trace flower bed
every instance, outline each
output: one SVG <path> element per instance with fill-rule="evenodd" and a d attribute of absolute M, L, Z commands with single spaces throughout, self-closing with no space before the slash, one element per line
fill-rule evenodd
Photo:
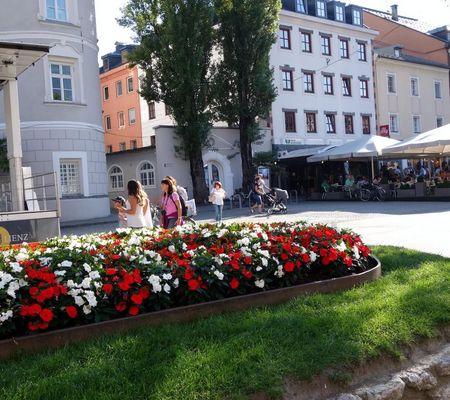
<path fill-rule="evenodd" d="M 45 242 L 11 247 L 0 252 L 0 338 L 102 321 L 185 305 L 338 277 L 363 272 L 371 267 L 368 249 L 357 235 L 346 231 L 338 231 L 325 226 L 310 226 L 299 223 L 282 224 L 236 224 L 225 228 L 213 226 L 185 226 L 171 231 L 157 230 L 119 230 L 114 233 L 55 239 Z"/>

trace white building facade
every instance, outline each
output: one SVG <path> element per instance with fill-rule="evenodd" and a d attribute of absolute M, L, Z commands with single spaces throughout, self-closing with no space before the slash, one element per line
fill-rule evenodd
<path fill-rule="evenodd" d="M 377 32 L 364 28 L 362 11 L 359 7 L 335 1 L 313 0 L 285 0 L 280 15 L 278 39 L 271 51 L 270 57 L 274 73 L 274 81 L 278 91 L 278 96 L 272 106 L 271 125 L 273 132 L 273 145 L 280 153 L 310 146 L 340 144 L 367 135 L 375 134 L 376 126 L 372 40 Z"/>
<path fill-rule="evenodd" d="M 50 53 L 24 73 L 19 81 L 20 109 L 23 156 L 23 165 L 30 167 L 33 175 L 57 172 L 61 198 L 62 220 L 78 220 L 105 216 L 109 214 L 109 203 L 107 195 L 107 179 L 101 111 L 98 68 L 98 54 L 94 0 L 29 0 L 21 3 L 19 11 L 17 1 L 0 0 L 1 41 L 9 41 L 49 45 Z M 0 104 L 0 136 L 4 136 L 3 104 Z"/>

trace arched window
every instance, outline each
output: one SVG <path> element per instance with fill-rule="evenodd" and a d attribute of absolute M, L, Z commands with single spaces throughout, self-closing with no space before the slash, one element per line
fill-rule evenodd
<path fill-rule="evenodd" d="M 124 188 L 124 184 L 123 173 L 122 169 L 118 166 L 112 166 L 109 173 L 110 189 L 113 190 L 123 190 Z"/>
<path fill-rule="evenodd" d="M 153 166 L 150 162 L 146 161 L 145 161 L 140 164 L 140 165 L 138 169 L 138 178 L 140 181 L 143 187 L 154 187 L 155 185 L 155 171 Z"/>

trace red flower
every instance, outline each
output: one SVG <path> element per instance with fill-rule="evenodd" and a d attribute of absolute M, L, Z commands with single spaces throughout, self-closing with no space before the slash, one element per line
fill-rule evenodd
<path fill-rule="evenodd" d="M 190 280 L 193 278 L 193 273 L 191 269 L 186 269 L 185 273 L 184 274 L 184 279 L 189 281 Z"/>
<path fill-rule="evenodd" d="M 130 288 L 130 286 L 128 282 L 123 281 L 119 283 L 118 286 L 122 291 L 128 291 Z"/>
<path fill-rule="evenodd" d="M 118 260 L 122 257 L 119 255 L 111 255 L 111 259 L 114 260 Z"/>
<path fill-rule="evenodd" d="M 344 263 L 349 267 L 351 267 L 353 263 L 353 261 L 351 257 L 348 256 L 344 258 Z"/>
<path fill-rule="evenodd" d="M 28 329 L 31 331 L 35 331 L 39 329 L 39 324 L 34 324 L 34 323 L 30 321 L 28 324 Z"/>
<path fill-rule="evenodd" d="M 325 266 L 330 264 L 330 259 L 328 257 L 323 257 L 325 258 L 322 258 L 321 262 L 323 263 L 321 264 Z"/>
<path fill-rule="evenodd" d="M 103 283 L 102 289 L 106 294 L 110 295 L 112 293 L 113 289 L 113 285 L 108 283 L 104 284 Z"/>
<path fill-rule="evenodd" d="M 118 312 L 122 312 L 126 310 L 127 307 L 125 302 L 123 301 L 119 303 L 118 303 L 115 307 Z"/>
<path fill-rule="evenodd" d="M 139 293 L 143 300 L 147 299 L 148 297 L 149 299 L 150 293 L 150 289 L 148 287 L 144 287 L 139 290 Z"/>
<path fill-rule="evenodd" d="M 250 256 L 245 256 L 244 259 L 244 263 L 247 265 L 251 265 L 252 263 L 252 257 Z"/>
<path fill-rule="evenodd" d="M 190 279 L 188 282 L 188 286 L 190 291 L 195 291 L 200 287 L 200 283 L 199 281 L 194 279 Z"/>
<path fill-rule="evenodd" d="M 235 278 L 233 278 L 230 282 L 230 287 L 233 289 L 237 289 L 239 286 L 239 281 Z"/>
<path fill-rule="evenodd" d="M 289 259 L 289 257 L 286 253 L 282 253 L 281 256 L 280 256 L 283 261 L 285 261 Z"/>
<path fill-rule="evenodd" d="M 139 314 L 139 309 L 138 307 L 133 305 L 133 306 L 130 307 L 128 313 L 133 316 L 137 316 L 135 315 Z"/>
<path fill-rule="evenodd" d="M 65 310 L 67 314 L 71 319 L 75 319 L 78 315 L 78 312 L 76 307 L 74 306 L 67 306 Z"/>
<path fill-rule="evenodd" d="M 53 311 L 49 309 L 43 309 L 39 314 L 40 318 L 45 322 L 49 322 L 53 320 L 54 314 L 53 316 Z"/>
<path fill-rule="evenodd" d="M 245 270 L 242 270 L 242 274 L 245 278 L 250 279 L 251 279 L 253 275 L 251 271 L 247 270 L 243 269 Z"/>
<path fill-rule="evenodd" d="M 29 289 L 29 293 L 31 296 L 35 296 L 39 291 L 40 290 L 36 287 L 32 287 Z"/>
<path fill-rule="evenodd" d="M 106 275 L 111 275 L 109 276 L 117 274 L 118 270 L 115 268 L 107 268 L 106 271 Z"/>
<path fill-rule="evenodd" d="M 287 262 L 284 266 L 285 271 L 288 272 L 292 272 L 294 270 L 295 266 L 296 265 L 292 262 L 291 261 Z"/>
<path fill-rule="evenodd" d="M 142 304 L 143 300 L 142 295 L 138 293 L 139 294 L 134 294 L 131 296 L 131 300 L 134 304 L 138 305 Z"/>
<path fill-rule="evenodd" d="M 135 283 L 141 283 L 142 279 L 141 275 L 140 274 L 140 270 L 138 269 L 134 269 L 132 275 Z"/>

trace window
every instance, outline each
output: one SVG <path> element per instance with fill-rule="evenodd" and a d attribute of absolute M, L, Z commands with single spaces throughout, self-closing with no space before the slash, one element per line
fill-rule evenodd
<path fill-rule="evenodd" d="M 302 51 L 305 52 L 310 53 L 312 52 L 311 39 L 311 34 L 307 32 L 301 32 L 301 41 Z"/>
<path fill-rule="evenodd" d="M 337 5 L 335 9 L 335 13 L 336 13 L 335 17 L 337 21 L 339 21 L 343 22 L 344 20 L 344 8 L 341 6 Z"/>
<path fill-rule="evenodd" d="M 172 111 L 169 105 L 165 104 L 165 114 L 166 116 L 171 114 L 172 112 Z"/>
<path fill-rule="evenodd" d="M 155 102 L 151 102 L 149 103 L 148 104 L 149 120 L 154 119 L 156 118 L 155 113 Z"/>
<path fill-rule="evenodd" d="M 67 21 L 67 13 L 66 0 L 46 0 L 46 10 L 47 18 L 51 20 L 59 21 L 63 21 L 63 22 Z"/>
<path fill-rule="evenodd" d="M 113 150 L 112 145 L 107 145 L 106 148 L 106 153 L 112 153 Z"/>
<path fill-rule="evenodd" d="M 340 39 L 340 54 L 341 58 L 349 58 L 349 41 L 346 39 Z"/>
<path fill-rule="evenodd" d="M 125 125 L 124 118 L 124 114 L 123 112 L 119 112 L 118 115 L 118 124 L 119 128 L 123 128 Z"/>
<path fill-rule="evenodd" d="M 296 132 L 296 122 L 295 120 L 296 116 L 294 111 L 285 111 L 285 126 L 286 132 Z"/>
<path fill-rule="evenodd" d="M 420 116 L 413 116 L 413 132 L 416 133 L 421 133 L 421 125 Z"/>
<path fill-rule="evenodd" d="M 436 120 L 436 127 L 440 127 L 443 126 L 443 117 L 437 117 Z"/>
<path fill-rule="evenodd" d="M 130 140 L 130 149 L 135 150 L 133 149 L 137 149 L 137 140 Z"/>
<path fill-rule="evenodd" d="M 387 77 L 388 93 L 396 93 L 396 86 L 395 79 L 395 75 L 391 74 L 388 74 Z"/>
<path fill-rule="evenodd" d="M 390 114 L 389 119 L 389 124 L 390 132 L 398 132 L 398 115 L 396 114 Z"/>
<path fill-rule="evenodd" d="M 124 183 L 123 172 L 121 168 L 117 166 L 113 166 L 110 170 L 109 176 L 110 188 L 110 189 L 115 190 L 123 190 L 124 188 Z"/>
<path fill-rule="evenodd" d="M 342 84 L 343 96 L 345 96 L 349 97 L 352 95 L 351 88 L 351 78 L 349 77 L 342 77 Z"/>
<path fill-rule="evenodd" d="M 117 81 L 116 84 L 116 96 L 118 97 L 122 95 L 123 94 L 122 87 L 122 81 Z"/>
<path fill-rule="evenodd" d="M 145 161 L 140 165 L 139 170 L 139 179 L 143 187 L 151 187 L 155 186 L 155 173 L 153 165 L 149 162 Z"/>
<path fill-rule="evenodd" d="M 317 8 L 317 16 L 322 17 L 326 17 L 326 8 L 325 1 L 319 0 L 317 0 L 317 4 L 316 2 Z"/>
<path fill-rule="evenodd" d="M 435 97 L 436 99 L 440 99 L 442 98 L 441 87 L 441 81 L 435 81 L 434 83 L 435 93 Z"/>
<path fill-rule="evenodd" d="M 293 74 L 292 70 L 282 70 L 282 76 L 283 90 L 288 91 L 293 91 Z"/>
<path fill-rule="evenodd" d="M 61 64 L 51 63 L 50 67 L 51 69 L 52 100 L 57 101 L 65 101 L 69 102 L 73 101 L 73 89 L 72 66 L 65 64 Z"/>
<path fill-rule="evenodd" d="M 134 90 L 134 88 L 133 77 L 128 77 L 127 80 L 127 89 L 128 93 L 133 92 Z"/>
<path fill-rule="evenodd" d="M 330 37 L 328 36 L 321 36 L 321 51 L 323 55 L 331 55 L 331 48 Z"/>
<path fill-rule="evenodd" d="M 136 112 L 135 108 L 132 108 L 128 110 L 128 120 L 130 125 L 135 124 L 136 122 Z"/>
<path fill-rule="evenodd" d="M 111 130 L 112 126 L 111 125 L 111 117 L 109 116 L 105 116 L 105 126 L 106 130 Z"/>
<path fill-rule="evenodd" d="M 304 92 L 307 93 L 314 93 L 314 74 L 310 72 L 304 72 L 304 79 L 303 77 L 304 83 Z"/>
<path fill-rule="evenodd" d="M 367 61 L 366 44 L 361 42 L 359 42 L 358 45 L 358 60 L 361 61 Z"/>
<path fill-rule="evenodd" d="M 61 191 L 62 195 L 77 195 L 81 194 L 81 189 L 80 166 L 80 160 L 68 160 L 60 159 L 60 177 Z"/>
<path fill-rule="evenodd" d="M 361 11 L 359 10 L 353 10 L 353 24 L 357 25 L 361 25 Z"/>
<path fill-rule="evenodd" d="M 368 84 L 368 80 L 364 79 L 360 79 L 360 97 L 363 98 L 368 98 L 369 96 Z"/>
<path fill-rule="evenodd" d="M 296 11 L 302 13 L 306 13 L 305 2 L 305 0 L 296 0 Z"/>
<path fill-rule="evenodd" d="M 109 98 L 109 88 L 110 87 L 107 86 L 103 87 L 103 97 L 104 101 L 108 100 Z"/>
<path fill-rule="evenodd" d="M 280 47 L 283 49 L 291 49 L 290 38 L 290 30 L 286 28 L 280 28 L 279 35 L 280 43 Z"/>
<path fill-rule="evenodd" d="M 108 71 L 109 69 L 109 60 L 108 58 L 104 58 L 103 61 L 103 67 L 104 71 Z"/>
<path fill-rule="evenodd" d="M 411 78 L 410 85 L 411 83 L 411 96 L 419 96 L 419 83 L 418 78 Z"/>
<path fill-rule="evenodd" d="M 324 94 L 333 95 L 333 77 L 330 75 L 324 75 L 323 78 L 323 80 Z"/>
<path fill-rule="evenodd" d="M 326 124 L 326 132 L 329 133 L 336 133 L 335 116 L 334 114 L 325 114 Z"/>
<path fill-rule="evenodd" d="M 362 118 L 362 130 L 363 134 L 369 134 L 369 136 L 371 132 L 370 121 L 370 116 L 366 115 L 363 115 Z"/>
<path fill-rule="evenodd" d="M 348 134 L 352 134 L 354 133 L 353 118 L 353 117 L 354 116 L 346 114 L 348 115 L 344 115 L 345 133 Z"/>
<path fill-rule="evenodd" d="M 125 142 L 121 142 L 119 145 L 119 151 L 125 151 L 126 149 L 126 144 Z"/>
<path fill-rule="evenodd" d="M 307 133 L 317 133 L 316 116 L 316 114 L 307 112 L 306 115 L 306 121 Z"/>

